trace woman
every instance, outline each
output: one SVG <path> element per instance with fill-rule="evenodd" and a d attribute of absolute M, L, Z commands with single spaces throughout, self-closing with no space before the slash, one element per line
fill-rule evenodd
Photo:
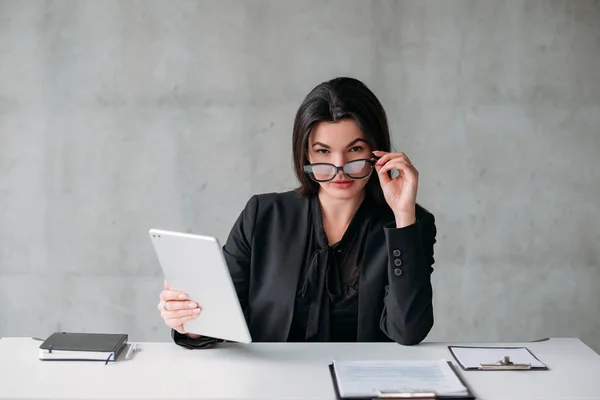
<path fill-rule="evenodd" d="M 293 131 L 293 152 L 295 172 L 301 186 L 294 191 L 256 195 L 251 198 L 235 223 L 223 249 L 252 338 L 257 342 L 318 341 L 368 342 L 393 341 L 405 345 L 419 344 L 427 335 L 433 324 L 432 291 L 431 278 L 436 230 L 433 215 L 416 204 L 418 172 L 404 153 L 391 153 L 389 131 L 385 112 L 375 95 L 360 81 L 350 78 L 337 78 L 316 86 L 304 100 L 296 115 Z M 186 348 L 204 348 L 219 340 L 186 333 L 182 324 L 194 318 L 201 318 L 201 306 L 187 299 L 184 293 L 169 290 L 166 282 L 158 306 L 165 323 L 172 328 L 173 341 Z"/>

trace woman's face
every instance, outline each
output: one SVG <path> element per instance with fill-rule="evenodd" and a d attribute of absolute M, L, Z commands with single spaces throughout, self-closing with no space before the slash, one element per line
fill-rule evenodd
<path fill-rule="evenodd" d="M 340 167 L 353 160 L 366 159 L 372 159 L 372 150 L 365 140 L 364 135 L 356 123 L 352 120 L 343 120 L 338 122 L 322 122 L 315 126 L 308 139 L 307 157 L 310 164 L 321 163 L 328 163 Z M 363 189 L 368 181 L 368 178 L 356 180 L 349 177 L 340 170 L 333 180 L 326 182 L 319 182 L 322 190 L 331 197 L 339 199 L 348 199 L 361 194 Z M 365 165 L 365 169 L 370 169 L 370 165 Z"/>

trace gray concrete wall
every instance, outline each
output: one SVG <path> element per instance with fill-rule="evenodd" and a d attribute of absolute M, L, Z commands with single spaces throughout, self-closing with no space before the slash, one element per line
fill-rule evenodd
<path fill-rule="evenodd" d="M 133 340 L 169 340 L 156 308 L 163 279 L 146 232 L 152 227 L 212 234 L 223 240 L 248 197 L 257 192 L 287 190 L 295 186 L 291 168 L 291 131 L 294 112 L 311 87 L 334 76 L 349 75 L 364 80 L 382 100 L 389 114 L 395 148 L 406 152 L 421 171 L 419 201 L 436 214 L 439 231 L 434 278 L 436 323 L 428 341 L 525 341 L 548 336 L 576 336 L 600 351 L 600 4 L 596 1 L 168 1 L 1 1 L 0 6 L 0 335 L 47 335 L 56 330 L 127 331 Z"/>

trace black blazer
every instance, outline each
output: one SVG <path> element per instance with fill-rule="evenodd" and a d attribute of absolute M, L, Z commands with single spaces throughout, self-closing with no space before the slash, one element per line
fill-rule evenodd
<path fill-rule="evenodd" d="M 295 190 L 283 193 L 271 193 L 252 196 L 235 223 L 223 248 L 224 253 L 253 341 L 258 342 L 285 342 L 292 322 L 295 298 L 302 268 L 306 262 L 304 245 L 310 228 L 309 198 L 301 197 Z M 416 209 L 417 223 L 397 230 L 393 214 L 387 205 L 372 211 L 376 215 L 367 235 L 359 284 L 358 325 L 358 341 L 369 342 L 393 341 L 405 345 L 418 344 L 427 336 L 434 323 L 431 278 L 436 230 L 434 216 L 418 205 Z M 176 343 L 186 347 L 202 347 L 200 339 L 195 346 L 192 341 L 172 331 Z"/>

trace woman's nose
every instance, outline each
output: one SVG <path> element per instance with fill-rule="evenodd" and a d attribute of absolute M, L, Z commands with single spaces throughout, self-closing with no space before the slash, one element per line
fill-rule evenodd
<path fill-rule="evenodd" d="M 336 156 L 333 161 L 336 166 L 341 167 L 346 164 L 348 160 L 345 157 L 341 156 Z"/>

